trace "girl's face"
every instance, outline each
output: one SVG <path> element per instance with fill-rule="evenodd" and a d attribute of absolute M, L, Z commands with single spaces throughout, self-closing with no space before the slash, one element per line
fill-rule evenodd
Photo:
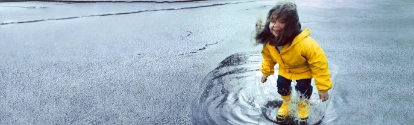
<path fill-rule="evenodd" d="M 275 20 L 277 21 L 272 20 L 269 25 L 270 30 L 273 35 L 277 37 L 279 36 L 281 31 L 284 29 L 285 25 L 284 23 L 280 23 L 282 22 Z"/>

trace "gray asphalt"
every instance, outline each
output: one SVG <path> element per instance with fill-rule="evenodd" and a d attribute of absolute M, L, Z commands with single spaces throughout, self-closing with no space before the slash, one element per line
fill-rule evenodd
<path fill-rule="evenodd" d="M 230 1 L 205 1 L 198 3 L 165 3 L 144 5 L 137 3 L 97 4 L 93 3 L 61 4 L 36 2 L 0 3 L 0 94 L 0 124 L 192 124 L 192 103 L 200 97 L 199 93 L 205 89 L 199 82 L 225 58 L 235 53 L 251 51 L 260 51 L 260 46 L 252 46 L 251 35 L 259 12 L 264 14 L 273 5 L 272 1 L 260 1 L 244 3 Z M 331 96 L 331 102 L 328 108 L 330 117 L 322 124 L 413 124 L 412 91 L 413 60 L 414 18 L 414 2 L 406 0 L 393 1 L 389 0 L 373 1 L 301 1 L 297 1 L 302 26 L 310 28 L 311 34 L 325 50 L 330 64 L 339 68 Z M 144 9 L 134 9 L 134 6 L 145 6 Z M 22 14 L 31 16 L 23 18 Z"/>
<path fill-rule="evenodd" d="M 412 85 L 414 78 L 412 78 L 413 73 L 413 56 L 414 24 L 413 26 L 414 15 L 410 13 L 414 10 L 414 2 L 405 0 L 393 1 L 387 1 L 383 1 L 345 2 L 338 7 L 326 8 L 315 8 L 304 13 L 304 15 L 318 16 L 323 15 L 322 19 L 309 22 L 310 27 L 315 27 L 313 31 L 313 35 L 317 40 L 321 42 L 331 62 L 339 66 L 339 70 L 334 91 L 332 97 L 332 101 L 331 110 L 336 112 L 337 119 L 327 122 L 333 124 L 398 124 L 405 125 L 414 123 L 414 119 L 412 119 L 414 108 L 410 105 L 414 102 L 410 99 L 414 93 Z"/>

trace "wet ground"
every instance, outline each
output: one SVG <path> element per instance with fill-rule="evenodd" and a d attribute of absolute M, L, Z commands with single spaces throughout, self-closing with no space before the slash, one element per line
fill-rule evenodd
<path fill-rule="evenodd" d="M 273 81 L 263 84 L 257 84 L 260 46 L 254 46 L 251 37 L 256 19 L 274 5 L 274 1 L 211 1 L 167 3 L 90 3 L 34 2 L 0 3 L 0 120 L 0 124 L 271 124 L 264 116 L 272 116 L 271 112 L 277 108 L 278 98 Z M 325 51 L 329 61 L 330 68 L 334 75 L 334 85 L 330 93 L 330 101 L 325 103 L 314 102 L 325 115 L 321 124 L 413 124 L 412 91 L 413 60 L 414 18 L 414 3 L 408 0 L 390 1 L 356 1 L 326 0 L 310 1 L 297 1 L 302 26 L 310 28 L 312 37 L 316 39 Z"/>
<path fill-rule="evenodd" d="M 193 114 L 194 124 L 204 124 L 208 125 L 215 124 L 249 124 L 272 125 L 276 123 L 276 113 L 278 109 L 282 104 L 282 100 L 277 92 L 276 83 L 276 78 L 277 74 L 270 76 L 268 82 L 262 83 L 260 81 L 262 75 L 258 68 L 261 66 L 262 58 L 261 54 L 257 52 L 246 52 L 232 55 L 223 60 L 218 67 L 209 73 L 202 82 L 201 86 L 206 86 L 199 100 L 196 101 L 193 108 Z M 326 118 L 324 118 L 329 101 L 322 103 L 316 91 L 313 91 L 310 101 L 310 112 L 308 122 L 310 125 L 319 124 Z M 296 125 L 298 119 L 296 114 L 299 97 L 296 91 L 292 91 L 292 104 L 290 110 L 291 114 L 289 120 L 285 120 L 284 124 L 291 125 Z M 337 69 L 331 68 L 333 80 L 337 73 Z M 317 89 L 312 81 L 313 89 Z M 296 82 L 293 82 L 292 86 L 296 86 Z"/>

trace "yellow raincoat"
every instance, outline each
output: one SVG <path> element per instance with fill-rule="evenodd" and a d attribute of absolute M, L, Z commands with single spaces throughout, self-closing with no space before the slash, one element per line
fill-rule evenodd
<path fill-rule="evenodd" d="M 264 59 L 262 66 L 260 70 L 266 76 L 274 74 L 274 67 L 277 62 L 279 65 L 279 70 L 278 74 L 288 79 L 293 80 L 307 79 L 314 78 L 316 87 L 320 92 L 327 92 L 331 88 L 332 84 L 328 67 L 328 63 L 324 52 L 314 39 L 310 37 L 310 31 L 306 27 L 299 35 L 295 37 L 291 45 L 284 45 L 282 48 L 280 54 L 277 50 L 276 47 L 271 45 L 267 42 L 264 47 L 261 53 Z"/>

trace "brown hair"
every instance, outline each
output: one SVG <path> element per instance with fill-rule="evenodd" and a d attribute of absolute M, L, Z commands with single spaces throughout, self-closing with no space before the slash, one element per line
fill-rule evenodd
<path fill-rule="evenodd" d="M 296 36 L 301 32 L 301 25 L 299 21 L 299 18 L 296 7 L 296 4 L 295 4 L 291 2 L 278 2 L 274 7 L 270 9 L 264 26 L 263 28 L 262 21 L 259 19 L 256 24 L 256 35 L 255 37 L 256 43 L 261 44 L 265 44 L 269 41 L 271 45 L 276 46 L 281 46 L 287 44 L 291 44 L 291 43 Z M 280 22 L 285 24 L 285 26 L 278 37 L 276 38 L 270 31 L 269 25 L 271 21 L 276 21 L 276 20 L 280 21 Z"/>

